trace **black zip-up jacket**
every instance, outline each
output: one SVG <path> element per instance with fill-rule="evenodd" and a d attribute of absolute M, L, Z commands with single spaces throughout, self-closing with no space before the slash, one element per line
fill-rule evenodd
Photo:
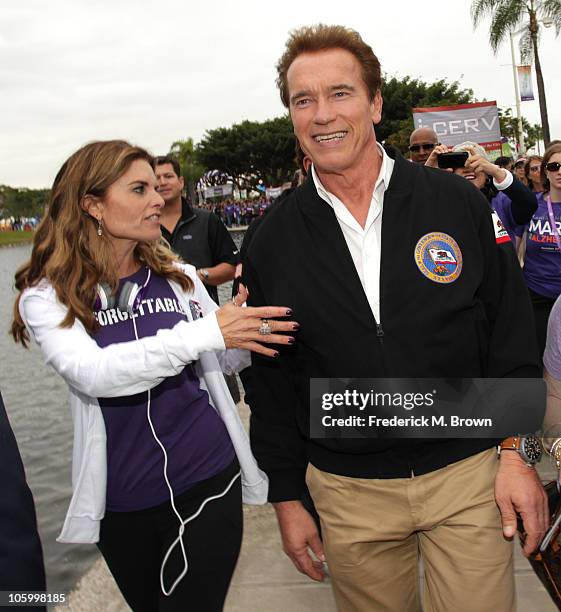
<path fill-rule="evenodd" d="M 270 479 L 270 502 L 300 499 L 307 461 L 324 471 L 353 477 L 374 478 L 408 477 L 429 472 L 494 446 L 496 439 L 401 440 L 309 439 L 309 378 L 382 378 L 539 377 L 532 310 L 512 244 L 497 244 L 488 203 L 483 195 L 464 178 L 408 162 L 392 148 L 386 150 L 396 161 L 383 206 L 380 278 L 380 322 L 375 320 L 333 209 L 318 196 L 311 177 L 281 205 L 272 210 L 255 233 L 244 262 L 244 279 L 249 289 L 250 305 L 280 305 L 290 307 L 301 326 L 295 345 L 282 350 L 279 358 L 274 360 L 254 354 L 247 400 L 252 410 L 250 434 L 255 457 Z M 456 241 L 463 259 L 460 276 L 451 283 L 434 282 L 421 273 L 413 255 L 420 238 L 432 232 L 443 232 Z M 535 424 L 538 429 L 543 415 L 537 413 Z"/>
<path fill-rule="evenodd" d="M 217 215 L 207 210 L 198 208 L 194 210 L 186 199 L 182 198 L 182 216 L 171 234 L 162 224 L 161 228 L 163 237 L 167 240 L 173 250 L 186 262 L 196 267 L 197 269 L 211 267 L 224 262 L 235 266 L 240 262 L 239 252 L 228 231 Z M 216 286 L 205 284 L 206 289 L 214 301 L 218 303 L 218 290 Z"/>
<path fill-rule="evenodd" d="M 38 533 L 34 501 L 30 490 L 27 484 L 23 465 L 15 437 L 10 425 L 0 393 L 0 481 L 2 485 L 2 494 L 0 498 L 0 579 L 0 591 L 44 591 L 46 587 L 42 548 Z M 47 610 L 45 605 L 35 607 L 25 607 L 26 610 Z"/>

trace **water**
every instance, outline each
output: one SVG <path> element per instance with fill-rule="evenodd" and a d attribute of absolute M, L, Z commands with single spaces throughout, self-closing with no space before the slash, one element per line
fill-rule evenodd
<path fill-rule="evenodd" d="M 43 545 L 48 587 L 51 592 L 63 592 L 68 593 L 98 556 L 96 546 L 58 544 L 55 540 L 59 533 L 71 494 L 71 465 L 72 429 L 70 409 L 68 405 L 66 385 L 51 369 L 45 366 L 38 348 L 33 345 L 27 350 L 16 344 L 7 332 L 11 320 L 14 297 L 13 280 L 15 271 L 30 255 L 30 245 L 24 245 L 11 248 L 0 248 L 0 354 L 2 358 L 0 370 L 0 387 L 9 418 L 16 436 L 26 471 L 29 484 L 35 499 L 39 531 Z"/>
<path fill-rule="evenodd" d="M 51 592 L 70 592 L 99 555 L 95 545 L 69 545 L 56 543 L 71 495 L 71 459 L 73 431 L 66 385 L 52 369 L 45 366 L 38 348 L 31 343 L 29 351 L 15 344 L 8 330 L 12 317 L 12 309 L 15 296 L 13 281 L 15 270 L 30 257 L 31 248 L 28 244 L 11 248 L 0 248 L 0 387 L 9 418 L 15 433 L 26 471 L 28 481 L 35 500 L 39 530 L 43 546 L 48 587 Z M 220 287 L 219 292 L 222 304 L 230 299 L 231 282 Z M 238 247 L 243 236 L 240 232 L 234 232 L 233 237 Z"/>

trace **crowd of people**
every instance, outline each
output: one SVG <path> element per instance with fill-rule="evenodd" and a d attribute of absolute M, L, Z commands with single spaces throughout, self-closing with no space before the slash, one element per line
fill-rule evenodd
<path fill-rule="evenodd" d="M 262 197 L 257 199 L 237 200 L 229 199 L 219 202 L 206 202 L 198 205 L 199 207 L 210 211 L 216 214 L 227 228 L 245 226 L 249 226 L 253 220 L 263 216 L 272 204 L 272 200 L 266 197 Z"/>
<path fill-rule="evenodd" d="M 39 217 L 15 217 L 11 216 L 11 217 L 0 218 L 0 231 L 33 231 L 37 226 L 40 220 Z"/>
<path fill-rule="evenodd" d="M 469 156 L 463 167 L 452 170 L 468 179 L 487 197 L 491 207 L 497 214 L 515 247 L 532 303 L 540 360 L 545 348 L 547 328 L 550 313 L 554 303 L 561 293 L 560 254 L 561 211 L 556 206 L 561 200 L 561 193 L 555 183 L 557 162 L 561 161 L 561 141 L 552 141 L 543 156 L 536 155 L 520 156 L 515 160 L 511 157 L 501 156 L 491 163 L 484 149 L 475 143 L 464 143 L 454 147 L 454 151 L 467 151 Z M 439 143 L 437 134 L 429 128 L 421 128 L 412 132 L 410 148 L 412 159 L 429 166 L 438 167 L 438 155 L 448 152 L 449 148 Z"/>
<path fill-rule="evenodd" d="M 561 199 L 561 191 L 556 170 L 561 160 L 561 142 L 553 141 L 542 156 L 533 155 L 516 159 L 513 170 L 518 179 L 534 194 L 536 205 L 531 217 L 526 223 L 515 223 L 507 214 L 498 212 L 506 226 L 512 234 L 532 302 L 538 339 L 538 346 L 541 356 L 545 348 L 546 336 L 549 317 L 554 303 L 561 293 L 561 282 L 559 256 L 560 235 L 561 229 L 559 203 Z"/>
<path fill-rule="evenodd" d="M 298 571 L 319 582 L 329 572 L 338 609 L 346 611 L 418 612 L 424 610 L 474 612 L 515 609 L 512 539 L 521 515 L 524 554 L 535 551 L 549 526 L 547 498 L 535 468 L 542 451 L 536 435 L 547 407 L 540 397 L 543 362 L 550 391 L 547 416 L 553 425 L 561 419 L 561 312 L 551 318 L 546 342 L 548 316 L 561 291 L 561 143 L 549 145 L 542 159 L 532 157 L 514 162 L 512 172 L 491 162 L 478 144 L 466 141 L 450 152 L 427 127 L 412 132 L 409 159 L 375 139 L 382 114 L 381 66 L 372 49 L 356 31 L 340 26 L 317 25 L 292 31 L 276 69 L 280 97 L 290 114 L 307 180 L 272 206 L 267 200 L 206 204 L 230 227 L 258 218 L 239 255 L 216 216 L 192 208 L 182 196 L 183 183 L 175 159 L 152 157 L 146 150 L 123 141 L 94 142 L 79 149 L 60 167 L 28 261 L 16 274 L 17 297 L 11 334 L 18 343 L 37 342 L 47 362 L 67 383 L 74 417 L 73 494 L 59 540 L 97 544 L 129 606 L 135 611 L 222 610 L 242 543 L 242 503 L 273 503 L 285 551 Z M 521 432 L 513 421 L 506 435 L 391 435 L 377 430 L 371 435 L 315 435 L 311 428 L 311 380 L 388 380 L 399 396 L 399 381 L 478 379 L 524 379 L 537 396 Z M 241 371 L 252 421 L 248 440 L 223 374 Z M 237 273 L 233 301 L 219 308 L 208 292 Z M 422 596 L 419 587 L 419 558 L 424 562 Z"/>

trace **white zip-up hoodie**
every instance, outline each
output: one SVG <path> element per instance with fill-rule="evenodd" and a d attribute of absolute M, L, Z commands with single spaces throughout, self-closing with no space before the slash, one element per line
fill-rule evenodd
<path fill-rule="evenodd" d="M 250 364 L 249 351 L 226 349 L 214 312 L 218 307 L 209 296 L 192 265 L 180 265 L 181 269 L 193 280 L 195 287 L 191 295 L 174 282 L 170 283 L 189 320 L 178 323 L 171 329 L 161 329 L 156 335 L 100 348 L 77 318 L 70 328 L 59 327 L 68 310 L 58 300 L 53 286 L 45 280 L 23 292 L 19 305 L 20 313 L 32 338 L 40 347 L 45 359 L 68 384 L 74 424 L 74 438 L 72 472 L 73 494 L 58 541 L 72 543 L 96 543 L 99 539 L 100 522 L 105 512 L 107 468 L 105 423 L 97 398 L 133 395 L 155 387 L 167 377 L 177 375 L 186 364 L 195 361 L 202 388 L 208 391 L 211 404 L 220 414 L 230 435 L 242 472 L 243 502 L 250 504 L 264 504 L 267 500 L 268 481 L 266 474 L 259 469 L 250 449 L 249 440 L 221 372 L 232 373 Z M 205 316 L 193 322 L 188 299 L 198 300 Z"/>

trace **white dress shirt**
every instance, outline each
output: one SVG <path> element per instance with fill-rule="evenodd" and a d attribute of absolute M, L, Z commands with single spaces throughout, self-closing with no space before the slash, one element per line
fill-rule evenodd
<path fill-rule="evenodd" d="M 312 164 L 312 177 L 319 196 L 333 208 L 367 298 L 376 321 L 380 324 L 380 286 L 381 235 L 384 195 L 389 185 L 395 163 L 378 143 L 376 143 L 382 159 L 380 171 L 375 184 L 365 225 L 363 229 L 342 201 L 324 188 Z"/>

